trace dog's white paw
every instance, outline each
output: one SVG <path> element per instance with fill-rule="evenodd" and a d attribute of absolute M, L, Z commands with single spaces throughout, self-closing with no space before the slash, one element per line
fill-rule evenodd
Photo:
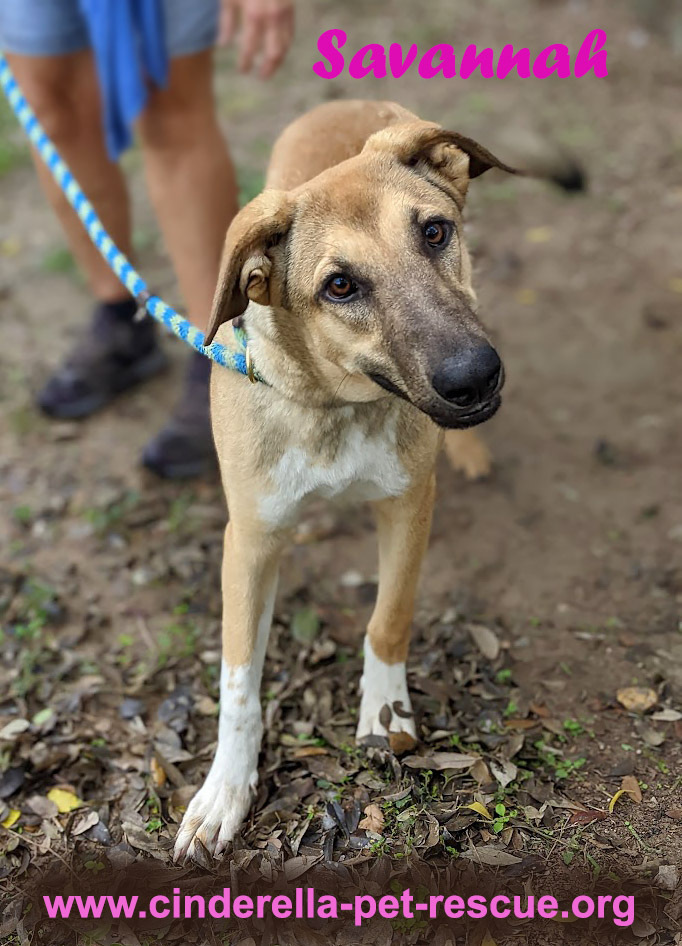
<path fill-rule="evenodd" d="M 193 860 L 195 852 L 195 842 L 199 840 L 209 853 L 215 856 L 221 855 L 234 837 L 247 815 L 253 799 L 258 777 L 257 771 L 254 770 L 243 785 L 228 784 L 227 779 L 215 777 L 210 772 L 204 784 L 191 801 L 186 812 L 175 840 L 174 855 L 175 862 L 181 862 L 188 858 Z"/>
<path fill-rule="evenodd" d="M 195 856 L 195 848 L 198 841 L 213 856 L 222 854 L 239 829 L 250 809 L 258 779 L 258 760 L 262 731 L 261 709 L 258 694 L 258 683 L 262 662 L 258 667 L 254 664 L 231 669 L 224 665 L 221 677 L 221 694 L 218 744 L 215 757 L 205 782 L 189 804 L 175 840 L 174 860 L 178 862 Z"/>
<path fill-rule="evenodd" d="M 361 683 L 362 696 L 356 738 L 359 741 L 368 736 L 374 735 L 388 737 L 390 733 L 405 733 L 416 741 L 416 727 L 407 685 L 405 663 L 388 664 L 378 658 L 372 649 L 369 638 L 365 638 L 364 667 Z"/>

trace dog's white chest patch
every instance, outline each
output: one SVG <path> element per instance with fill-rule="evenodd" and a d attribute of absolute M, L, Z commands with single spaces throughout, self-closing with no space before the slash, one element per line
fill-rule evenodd
<path fill-rule="evenodd" d="M 402 494 L 409 487 L 409 478 L 397 454 L 394 431 L 382 431 L 380 435 L 369 436 L 358 426 L 351 426 L 330 463 L 312 458 L 305 449 L 298 447 L 288 448 L 270 475 L 275 485 L 274 491 L 261 497 L 259 508 L 262 519 L 271 525 L 281 526 L 293 522 L 303 501 L 315 498 L 325 498 L 344 503 L 378 500 Z"/>

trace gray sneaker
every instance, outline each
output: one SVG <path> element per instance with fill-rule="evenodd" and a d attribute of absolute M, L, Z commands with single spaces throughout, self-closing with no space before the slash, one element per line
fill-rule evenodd
<path fill-rule="evenodd" d="M 60 367 L 37 396 L 37 404 L 45 413 L 54 418 L 71 420 L 84 418 L 101 409 L 126 390 L 154 376 L 166 367 L 167 359 L 157 342 L 157 328 L 152 319 L 147 317 L 139 321 L 134 320 L 138 305 L 132 300 L 114 304 L 101 304 L 95 309 L 90 327 Z"/>
<path fill-rule="evenodd" d="M 187 479 L 205 475 L 217 470 L 217 459 L 211 430 L 209 406 L 209 385 L 211 364 L 209 359 L 199 353 L 192 353 L 181 397 L 168 423 L 145 447 L 142 457 L 143 464 L 161 477 L 167 479 Z"/>

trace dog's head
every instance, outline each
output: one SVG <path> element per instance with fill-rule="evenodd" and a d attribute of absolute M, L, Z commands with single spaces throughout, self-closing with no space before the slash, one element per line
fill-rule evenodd
<path fill-rule="evenodd" d="M 239 213 L 228 232 L 224 259 L 207 338 L 211 340 L 220 324 L 242 313 L 250 300 L 273 308 L 273 325 L 286 345 L 287 326 L 304 345 L 318 380 L 342 401 L 368 401 L 386 395 L 380 388 L 406 399 L 443 427 L 468 427 L 487 420 L 499 408 L 503 366 L 476 315 L 470 260 L 463 238 L 462 212 L 469 182 L 493 167 L 516 173 L 474 141 L 430 123 L 417 121 L 390 126 L 368 138 L 362 153 L 326 171 L 293 191 L 266 190 Z"/>

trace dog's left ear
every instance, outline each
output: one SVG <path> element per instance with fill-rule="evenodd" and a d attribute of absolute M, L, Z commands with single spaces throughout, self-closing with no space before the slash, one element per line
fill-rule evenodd
<path fill-rule="evenodd" d="M 222 324 L 237 317 L 245 311 L 250 300 L 266 305 L 271 304 L 271 280 L 272 260 L 270 252 L 288 232 L 293 216 L 293 202 L 286 192 L 272 189 L 264 191 L 237 214 L 227 232 L 218 284 L 215 292 L 209 324 L 204 344 L 209 345 Z"/>
<path fill-rule="evenodd" d="M 423 164 L 425 171 L 435 171 L 448 184 L 454 198 L 462 200 L 466 194 L 469 180 L 476 178 L 492 168 L 497 168 L 512 174 L 525 173 L 506 164 L 477 142 L 456 132 L 449 131 L 434 123 L 417 121 L 392 125 L 373 135 L 366 142 L 365 149 L 388 153 L 407 166 L 418 167 Z"/>

